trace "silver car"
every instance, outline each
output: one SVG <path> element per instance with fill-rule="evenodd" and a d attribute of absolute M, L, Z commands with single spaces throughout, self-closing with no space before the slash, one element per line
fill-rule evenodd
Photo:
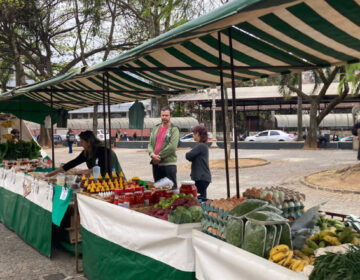
<path fill-rule="evenodd" d="M 279 130 L 267 130 L 260 132 L 253 136 L 249 136 L 245 138 L 245 141 L 250 142 L 248 141 L 264 142 L 268 142 L 287 141 L 293 141 L 295 140 L 295 136 L 293 134 L 289 134 L 283 131 Z"/>

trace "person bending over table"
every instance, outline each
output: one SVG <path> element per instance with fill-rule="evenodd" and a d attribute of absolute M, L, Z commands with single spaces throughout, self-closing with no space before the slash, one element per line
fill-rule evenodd
<path fill-rule="evenodd" d="M 80 164 L 86 162 L 88 169 L 84 170 L 79 170 L 77 175 L 88 174 L 92 173 L 92 169 L 96 164 L 96 160 L 98 160 L 98 164 L 100 168 L 102 176 L 105 176 L 106 172 L 111 176 L 112 172 L 112 166 L 114 166 L 116 172 L 120 175 L 121 169 L 117 156 L 114 151 L 104 147 L 98 138 L 97 139 L 92 131 L 87 130 L 79 134 L 80 139 L 80 143 L 84 150 L 74 159 L 68 162 L 58 169 L 51 172 L 46 175 L 48 177 L 54 176 L 59 173 L 64 172 L 79 165 Z M 107 170 L 105 167 L 105 150 L 107 153 Z M 110 157 L 111 159 L 111 165 L 110 162 Z"/>

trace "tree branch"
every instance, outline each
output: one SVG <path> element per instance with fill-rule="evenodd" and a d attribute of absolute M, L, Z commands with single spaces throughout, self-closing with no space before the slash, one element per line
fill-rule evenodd
<path fill-rule="evenodd" d="M 295 87 L 291 85 L 286 85 L 290 90 L 294 92 L 299 96 L 304 99 L 310 102 L 311 101 L 311 97 L 308 95 L 302 92 L 302 91 Z"/>
<path fill-rule="evenodd" d="M 326 110 L 321 111 L 319 115 L 316 117 L 318 126 L 320 123 L 324 118 L 327 115 L 339 104 L 346 98 L 349 92 L 349 86 L 347 82 L 344 82 L 344 85 L 341 93 L 336 98 L 331 101 L 325 109 Z"/>
<path fill-rule="evenodd" d="M 322 71 L 318 71 L 319 74 L 323 82 L 323 86 L 317 96 L 318 103 L 319 102 L 324 98 L 329 87 L 335 78 L 337 74 L 341 68 L 337 66 L 337 67 L 334 68 L 330 75 L 326 78 L 322 70 L 323 69 L 318 69 Z"/>

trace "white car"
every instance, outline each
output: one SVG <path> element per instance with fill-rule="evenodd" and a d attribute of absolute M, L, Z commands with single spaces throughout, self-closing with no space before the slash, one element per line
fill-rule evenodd
<path fill-rule="evenodd" d="M 188 133 L 190 134 L 187 134 L 183 136 L 178 140 L 181 142 L 193 142 L 195 141 L 193 137 L 193 133 Z M 213 137 L 212 133 L 208 132 L 208 141 L 211 142 Z"/>
<path fill-rule="evenodd" d="M 338 141 L 343 142 L 353 142 L 353 136 L 349 136 L 347 137 L 340 138 L 342 139 Z"/>
<path fill-rule="evenodd" d="M 253 136 L 249 136 L 245 138 L 245 141 L 250 142 L 250 141 L 263 142 L 269 142 L 288 141 L 293 141 L 295 140 L 295 136 L 293 134 L 289 134 L 283 131 L 279 130 L 267 130 L 260 132 Z"/>
<path fill-rule="evenodd" d="M 97 137 L 100 141 L 104 141 L 105 138 L 104 131 L 103 129 L 98 129 L 97 132 Z M 106 135 L 106 139 L 109 140 L 109 136 L 110 137 L 108 133 Z"/>

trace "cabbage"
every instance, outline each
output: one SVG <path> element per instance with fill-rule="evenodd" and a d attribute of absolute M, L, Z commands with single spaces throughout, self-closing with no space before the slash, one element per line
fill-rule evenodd
<path fill-rule="evenodd" d="M 168 221 L 176 224 L 180 224 L 191 223 L 192 221 L 192 217 L 191 213 L 187 208 L 183 206 L 180 206 L 175 209 L 177 210 L 173 210 L 169 213 L 168 220 Z"/>
<path fill-rule="evenodd" d="M 200 222 L 202 217 L 202 210 L 200 206 L 193 206 L 189 208 L 189 210 L 191 213 L 192 218 L 192 222 Z"/>

